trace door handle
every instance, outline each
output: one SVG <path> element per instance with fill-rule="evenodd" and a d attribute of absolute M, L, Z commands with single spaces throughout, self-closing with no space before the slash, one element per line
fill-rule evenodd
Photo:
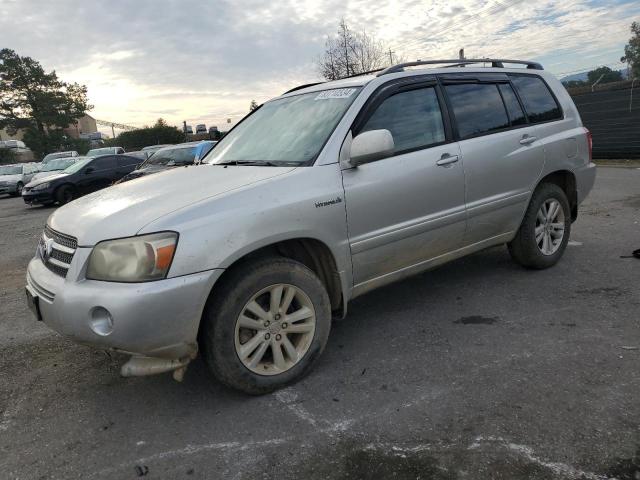
<path fill-rule="evenodd" d="M 441 157 L 436 163 L 436 165 L 441 166 L 447 166 L 456 162 L 458 162 L 460 156 L 456 155 L 451 155 L 447 153 L 446 153 L 441 156 Z"/>
<path fill-rule="evenodd" d="M 521 139 L 519 143 L 523 145 L 528 145 L 536 141 L 537 139 L 537 137 L 528 135 L 529 134 L 525 134 Z"/>

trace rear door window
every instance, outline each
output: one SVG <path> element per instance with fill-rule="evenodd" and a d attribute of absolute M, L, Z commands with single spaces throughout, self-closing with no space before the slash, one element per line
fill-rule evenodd
<path fill-rule="evenodd" d="M 118 157 L 117 158 L 117 162 L 119 167 L 123 167 L 140 164 L 142 160 L 138 158 L 132 157 L 127 155 L 123 155 Z"/>
<path fill-rule="evenodd" d="M 112 169 L 116 168 L 116 158 L 112 156 L 107 156 L 96 159 L 91 166 L 97 171 Z"/>
<path fill-rule="evenodd" d="M 535 123 L 561 119 L 562 117 L 562 110 L 553 96 L 545 83 L 540 77 L 528 75 L 512 75 L 511 80 L 517 91 L 523 103 L 530 122 Z"/>
<path fill-rule="evenodd" d="M 503 129 L 509 127 L 509 120 L 497 84 L 477 84 L 458 84 L 446 85 L 445 89 L 453 110 L 460 138 L 467 138 Z"/>
<path fill-rule="evenodd" d="M 446 141 L 442 115 L 434 87 L 427 87 L 397 93 L 384 100 L 378 107 L 362 128 L 361 132 L 380 129 L 386 129 L 390 131 L 393 137 L 395 146 L 394 153 L 396 154 L 426 147 Z"/>

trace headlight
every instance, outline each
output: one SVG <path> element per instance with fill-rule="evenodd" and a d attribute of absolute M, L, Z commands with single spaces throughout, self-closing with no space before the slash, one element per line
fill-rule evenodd
<path fill-rule="evenodd" d="M 157 280 L 165 278 L 171 265 L 177 244 L 178 234 L 174 232 L 162 232 L 158 233 L 101 242 L 95 246 L 90 254 L 86 276 L 88 279 L 119 282 L 141 282 Z"/>
<path fill-rule="evenodd" d="M 39 190 L 43 190 L 49 188 L 50 184 L 51 183 L 46 183 L 38 184 L 31 189 L 36 191 Z"/>

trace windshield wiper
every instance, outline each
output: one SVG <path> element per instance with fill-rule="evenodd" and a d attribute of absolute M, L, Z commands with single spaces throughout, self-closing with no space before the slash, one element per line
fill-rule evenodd
<path fill-rule="evenodd" d="M 280 166 L 279 164 L 274 162 L 261 160 L 232 160 L 228 161 L 214 164 L 215 165 L 220 165 L 224 166 L 227 165 L 250 166 Z"/>

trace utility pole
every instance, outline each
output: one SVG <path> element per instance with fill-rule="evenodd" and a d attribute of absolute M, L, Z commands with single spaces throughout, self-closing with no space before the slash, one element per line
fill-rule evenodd
<path fill-rule="evenodd" d="M 594 92 L 595 86 L 597 86 L 603 78 L 605 74 L 603 74 L 595 81 L 597 82 L 593 83 L 591 87 L 591 91 Z"/>
<path fill-rule="evenodd" d="M 396 53 L 392 51 L 390 47 L 388 52 L 389 54 L 389 59 L 390 65 L 394 65 L 393 56 L 394 53 Z"/>
<path fill-rule="evenodd" d="M 186 141 L 188 140 L 187 135 L 187 126 L 186 121 L 183 121 L 183 130 L 185 138 L 185 142 Z"/>
<path fill-rule="evenodd" d="M 115 139 L 115 132 L 113 124 L 111 125 L 112 131 L 112 138 Z"/>
<path fill-rule="evenodd" d="M 461 48 L 459 51 L 459 58 L 460 60 L 464 60 L 465 59 L 464 52 L 464 48 Z"/>

